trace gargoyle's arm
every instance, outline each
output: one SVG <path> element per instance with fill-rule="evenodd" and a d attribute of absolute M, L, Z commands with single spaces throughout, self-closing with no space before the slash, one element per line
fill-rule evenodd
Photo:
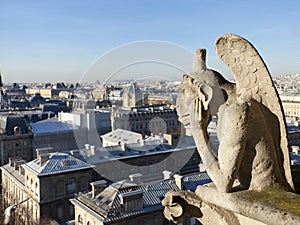
<path fill-rule="evenodd" d="M 208 174 L 220 192 L 228 192 L 231 190 L 234 181 L 237 177 L 244 154 L 246 143 L 247 108 L 247 104 L 233 104 L 225 108 L 223 115 L 219 118 L 221 127 L 218 134 L 219 141 L 220 143 L 218 151 L 218 158 L 214 153 L 212 144 L 209 141 L 207 130 L 204 128 L 192 131 L 199 153 L 205 165 L 206 165 Z"/>

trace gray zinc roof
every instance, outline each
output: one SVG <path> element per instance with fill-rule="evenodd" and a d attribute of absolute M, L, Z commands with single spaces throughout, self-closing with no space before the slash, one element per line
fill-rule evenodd
<path fill-rule="evenodd" d="M 70 131 L 74 129 L 74 127 L 70 124 L 64 122 L 49 120 L 45 121 L 42 121 L 34 123 L 30 123 L 33 133 L 38 134 L 45 133 L 49 133 L 63 131 Z"/>
<path fill-rule="evenodd" d="M 2 131 L 4 133 L 8 135 L 13 135 L 15 127 L 19 127 L 21 132 L 24 133 L 22 134 L 28 133 L 28 128 L 24 117 L 23 116 L 13 115 L 0 115 L 0 128 Z"/>
<path fill-rule="evenodd" d="M 93 168 L 93 166 L 81 160 L 66 153 L 60 153 L 56 152 L 58 153 L 48 153 L 49 155 L 49 159 L 45 162 L 42 164 L 40 163 L 40 159 L 36 159 L 30 162 L 25 164 L 24 167 L 28 169 L 38 176 L 43 176 L 56 174 L 75 171 L 84 169 Z"/>
<path fill-rule="evenodd" d="M 142 136 L 141 134 L 126 130 L 121 129 L 117 129 L 115 130 L 110 132 L 106 134 L 101 136 L 104 139 L 118 143 L 118 142 L 125 143 L 137 143 L 138 141 L 142 141 Z"/>
<path fill-rule="evenodd" d="M 179 189 L 175 182 L 173 178 L 171 179 L 151 182 L 149 183 L 137 184 L 127 181 L 122 181 L 114 183 L 107 187 L 94 198 L 92 198 L 91 192 L 84 194 L 80 194 L 75 198 L 79 201 L 90 208 L 91 212 L 96 212 L 102 217 L 105 222 L 110 222 L 119 220 L 127 217 L 136 216 L 150 211 L 163 209 L 162 208 L 161 202 L 167 192 L 171 190 L 179 191 Z M 120 201 L 120 194 L 128 193 L 132 191 L 136 191 L 139 190 L 143 192 L 143 208 L 141 208 L 131 211 L 122 212 L 122 209 Z M 193 174 L 187 175 L 183 177 L 183 185 L 185 190 L 189 190 L 194 191 L 198 185 L 202 185 L 211 182 L 210 178 L 208 177 L 207 173 L 197 173 Z"/>
<path fill-rule="evenodd" d="M 185 190 L 194 191 L 195 191 L 198 185 L 203 185 L 212 182 L 210 178 L 206 172 L 200 172 L 202 173 L 197 173 L 184 176 L 183 179 L 183 185 Z"/>

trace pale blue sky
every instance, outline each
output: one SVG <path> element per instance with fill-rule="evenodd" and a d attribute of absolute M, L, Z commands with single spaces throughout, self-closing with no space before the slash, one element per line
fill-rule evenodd
<path fill-rule="evenodd" d="M 112 0 L 108 1 L 78 0 L 21 1 L 6 0 L 0 0 L 0 70 L 4 77 L 4 82 L 65 81 L 78 81 L 83 76 L 84 72 L 94 60 L 114 48 L 127 43 L 145 40 L 158 40 L 170 42 L 184 47 L 193 52 L 196 48 L 203 47 L 208 48 L 208 62 L 209 66 L 226 74 L 229 73 L 216 56 L 214 50 L 214 40 L 223 33 L 235 33 L 249 39 L 262 55 L 273 75 L 300 73 L 300 5 L 298 0 L 279 0 L 268 1 L 258 0 L 245 1 L 221 0 L 187 0 L 183 1 L 171 0 L 164 1 L 146 0 Z M 107 74 L 103 71 L 89 80 L 103 80 Z M 175 78 L 170 75 L 170 80 Z"/>

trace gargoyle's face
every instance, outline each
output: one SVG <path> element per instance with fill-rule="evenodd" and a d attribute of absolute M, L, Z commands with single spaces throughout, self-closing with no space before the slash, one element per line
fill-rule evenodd
<path fill-rule="evenodd" d="M 179 92 L 176 103 L 177 115 L 178 113 L 179 120 L 184 126 L 188 126 L 190 123 L 190 116 L 193 105 L 192 106 L 192 101 L 194 101 L 196 93 L 192 90 L 195 89 L 190 85 L 184 83 L 180 85 Z"/>

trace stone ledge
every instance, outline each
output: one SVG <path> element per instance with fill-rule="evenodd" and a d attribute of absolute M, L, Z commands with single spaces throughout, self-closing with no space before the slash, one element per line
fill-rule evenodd
<path fill-rule="evenodd" d="M 248 190 L 235 192 L 231 193 L 221 193 L 213 187 L 207 186 L 197 186 L 196 194 L 202 199 L 202 201 L 216 206 L 240 215 L 249 219 L 261 222 L 264 224 L 275 225 L 281 224 L 282 225 L 300 225 L 300 195 L 295 194 L 290 192 L 274 191 L 267 191 L 257 192 Z"/>

